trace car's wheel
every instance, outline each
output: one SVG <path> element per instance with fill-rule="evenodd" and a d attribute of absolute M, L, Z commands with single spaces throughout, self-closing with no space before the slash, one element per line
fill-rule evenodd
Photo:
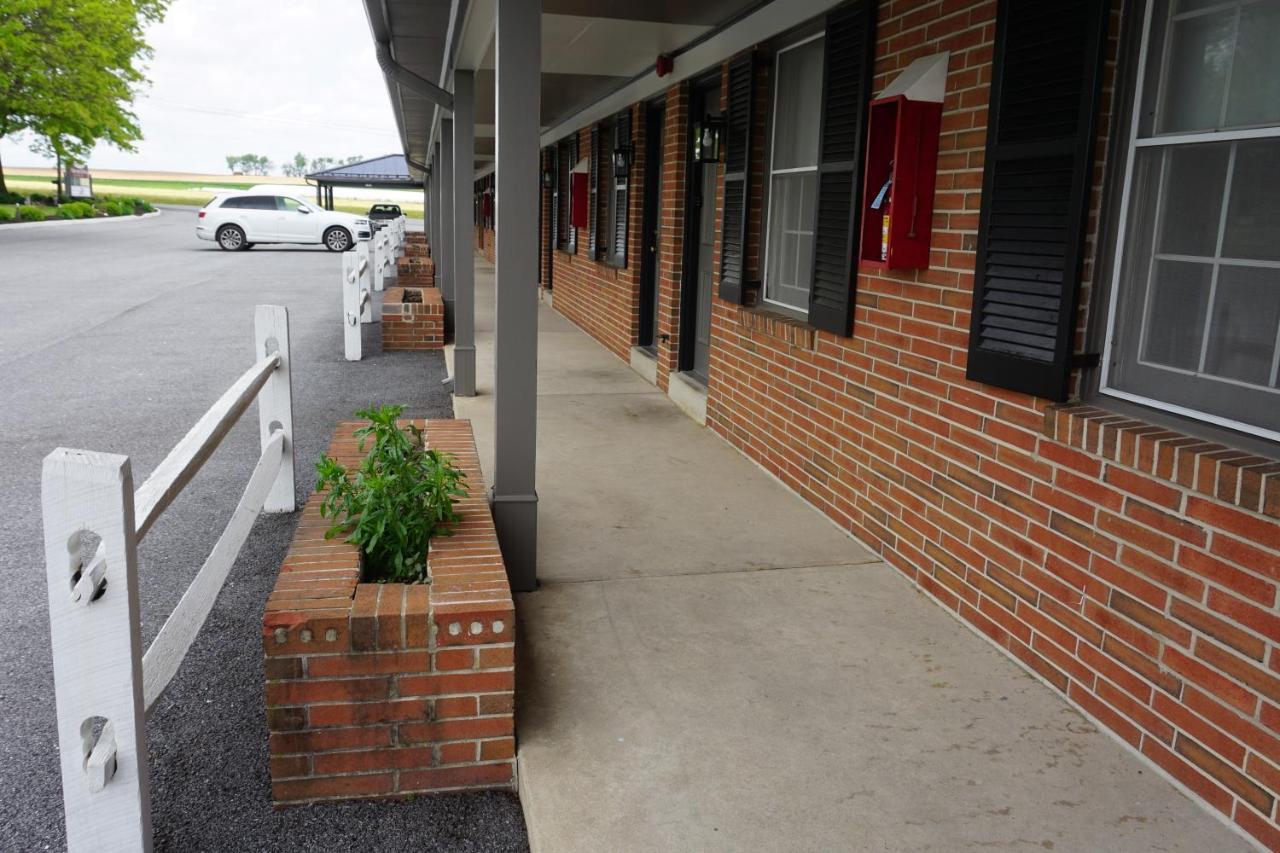
<path fill-rule="evenodd" d="M 345 228 L 339 227 L 332 227 L 325 232 L 324 237 L 324 243 L 329 251 L 338 252 L 344 252 L 351 248 L 353 244 L 352 235 Z"/>
<path fill-rule="evenodd" d="M 225 225 L 217 231 L 217 241 L 221 249 L 228 251 L 236 251 L 246 248 L 247 243 L 244 231 L 236 225 Z"/>

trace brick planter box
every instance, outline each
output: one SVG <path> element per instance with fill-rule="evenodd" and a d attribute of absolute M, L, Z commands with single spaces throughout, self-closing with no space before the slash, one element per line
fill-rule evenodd
<path fill-rule="evenodd" d="M 428 257 L 430 254 L 428 247 L 425 242 L 406 242 L 404 246 L 404 251 L 406 256 L 417 257 Z"/>
<path fill-rule="evenodd" d="M 418 287 L 430 287 L 435 286 L 435 267 L 434 260 L 417 256 L 411 257 L 407 256 L 397 259 L 397 283 L 405 286 Z"/>
<path fill-rule="evenodd" d="M 425 233 L 416 231 L 407 231 L 405 235 L 407 244 L 415 244 L 426 245 L 427 242 Z"/>
<path fill-rule="evenodd" d="M 395 286 L 383 291 L 382 342 L 384 351 L 412 351 L 441 349 L 444 344 L 444 306 L 439 290 L 433 287 L 415 287 Z M 405 301 L 412 298 L 419 301 Z"/>
<path fill-rule="evenodd" d="M 488 505 L 469 421 L 434 420 L 414 422 L 426 430 L 428 446 L 452 453 L 467 474 L 470 496 L 458 505 L 462 517 L 453 536 L 434 538 L 428 553 L 431 585 L 361 584 L 359 549 L 339 540 L 325 540 L 319 493 L 309 498 L 265 612 L 263 630 L 273 800 L 276 805 L 469 789 L 512 789 L 514 785 L 514 608 Z M 360 422 L 340 423 L 329 452 L 346 465 L 361 458 L 353 434 Z"/>

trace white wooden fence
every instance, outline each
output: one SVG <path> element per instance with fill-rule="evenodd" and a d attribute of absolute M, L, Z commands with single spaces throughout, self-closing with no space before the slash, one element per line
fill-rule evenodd
<path fill-rule="evenodd" d="M 135 492 L 128 456 L 59 448 L 45 457 L 42 475 L 42 505 L 63 798 L 69 852 L 152 850 L 145 715 L 172 679 L 208 614 L 259 512 L 289 512 L 295 509 L 293 433 L 288 320 L 286 308 L 260 304 L 254 313 L 254 364 L 208 410 Z M 261 454 L 227 528 L 145 654 L 141 648 L 136 547 L 157 519 L 187 484 L 254 400 L 258 399 Z"/>
<path fill-rule="evenodd" d="M 349 362 L 362 360 L 362 333 L 360 325 L 381 320 L 381 307 L 379 294 L 384 290 L 385 279 L 396 273 L 396 258 L 403 254 L 406 230 L 404 217 L 399 217 L 374 231 L 371 239 L 366 242 L 357 242 L 353 249 L 343 253 L 342 283 L 343 305 L 344 355 Z"/>

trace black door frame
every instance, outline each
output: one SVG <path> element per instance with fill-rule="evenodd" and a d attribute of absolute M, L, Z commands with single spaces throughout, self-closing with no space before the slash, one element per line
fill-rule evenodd
<path fill-rule="evenodd" d="M 684 244 L 681 275 L 679 344 L 677 348 L 677 370 L 684 373 L 694 368 L 694 350 L 697 331 L 698 257 L 698 241 L 701 213 L 694 205 L 695 194 L 700 193 L 704 168 L 719 168 L 719 164 L 698 164 L 693 159 L 694 142 L 694 128 L 706 114 L 709 96 L 714 94 L 718 104 L 721 88 L 721 70 L 718 66 L 714 71 L 694 81 L 691 85 L 686 135 L 688 141 L 685 154 Z"/>
<path fill-rule="evenodd" d="M 663 129 L 665 118 L 665 103 L 660 100 L 645 104 L 645 172 L 643 178 L 644 193 L 642 223 L 638 346 L 656 354 L 656 316 L 658 281 L 658 245 L 661 204 L 661 186 L 663 167 Z"/>

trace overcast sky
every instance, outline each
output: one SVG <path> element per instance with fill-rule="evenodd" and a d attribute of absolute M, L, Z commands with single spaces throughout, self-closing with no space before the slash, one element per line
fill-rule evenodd
<path fill-rule="evenodd" d="M 226 154 L 266 154 L 276 165 L 300 151 L 309 158 L 362 155 L 368 157 L 401 151 L 385 83 L 377 66 L 363 4 L 357 0 L 174 0 L 164 21 L 150 31 L 149 41 L 155 51 L 147 75 L 152 82 L 134 103 L 144 137 L 133 154 L 100 145 L 90 158 L 90 168 L 157 170 L 226 173 Z M 6 166 L 43 165 L 25 142 L 0 141 L 0 158 Z"/>

